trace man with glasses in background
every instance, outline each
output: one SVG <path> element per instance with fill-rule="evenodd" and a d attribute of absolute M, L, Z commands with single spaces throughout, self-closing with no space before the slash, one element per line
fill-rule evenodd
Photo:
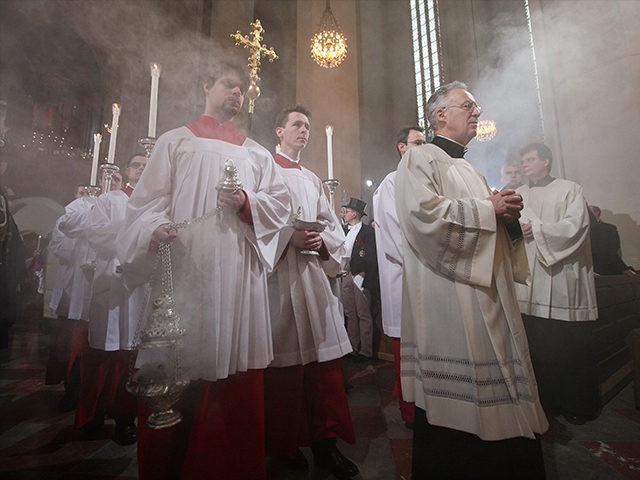
<path fill-rule="evenodd" d="M 525 334 L 516 299 L 514 281 L 525 282 L 528 272 L 523 244 L 510 239 L 504 223 L 516 221 L 523 206 L 521 197 L 513 190 L 492 192 L 484 177 L 464 159 L 467 144 L 475 137 L 481 109 L 464 83 L 454 82 L 437 89 L 427 102 L 428 121 L 435 134 L 432 144 L 408 150 L 401 161 L 396 178 L 396 207 L 403 235 L 403 287 L 401 357 L 403 398 L 416 403 L 413 446 L 413 479 L 440 478 L 544 478 L 545 472 L 539 435 L 546 431 L 548 424 L 539 400 Z"/>
<path fill-rule="evenodd" d="M 400 379 L 400 344 L 402 289 L 402 265 L 403 261 L 402 246 L 402 237 L 395 205 L 395 187 L 396 169 L 386 176 L 374 193 L 372 202 L 378 228 L 374 229 L 380 282 L 382 321 L 384 333 L 391 338 L 395 364 L 396 380 L 393 391 L 394 396 L 399 398 L 401 417 L 407 427 L 412 429 L 414 418 L 414 404 L 403 400 Z M 424 145 L 426 141 L 423 127 L 417 126 L 411 126 L 400 129 L 396 136 L 396 149 L 401 159 L 405 152 L 411 148 Z"/>

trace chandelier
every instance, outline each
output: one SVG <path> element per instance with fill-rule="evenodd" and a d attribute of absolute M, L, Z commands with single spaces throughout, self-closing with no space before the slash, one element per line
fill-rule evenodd
<path fill-rule="evenodd" d="M 311 39 L 311 57 L 320 66 L 326 68 L 333 68 L 339 66 L 345 59 L 347 55 L 347 38 L 342 32 L 330 8 L 329 0 L 327 0 L 325 9 L 316 34 Z"/>
<path fill-rule="evenodd" d="M 484 142 L 492 140 L 495 136 L 497 132 L 496 122 L 492 120 L 482 120 L 478 122 L 476 138 L 479 142 Z"/>

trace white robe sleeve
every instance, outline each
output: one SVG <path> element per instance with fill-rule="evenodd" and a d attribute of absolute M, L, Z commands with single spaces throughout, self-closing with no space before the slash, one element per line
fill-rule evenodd
<path fill-rule="evenodd" d="M 157 227 L 166 223 L 172 223 L 169 213 L 172 177 L 171 172 L 171 142 L 167 135 L 159 137 L 147 164 L 145 170 L 129 200 L 123 228 L 117 238 L 117 256 L 126 275 L 127 282 L 132 287 L 147 282 L 151 274 L 152 267 L 155 263 L 156 254 L 149 250 L 152 234 Z"/>
<path fill-rule="evenodd" d="M 420 260 L 442 275 L 472 285 L 491 286 L 497 226 L 495 214 L 491 201 L 481 197 L 480 193 L 490 195 L 477 185 L 465 185 L 466 178 L 458 173 L 453 163 L 438 165 L 431 151 L 435 146 L 411 149 L 405 154 L 399 166 L 396 182 L 396 208 L 402 229 L 408 243 Z M 460 192 L 478 192 L 478 198 L 457 195 L 456 185 L 461 185 Z M 447 174 L 447 185 L 453 185 L 450 192 L 444 189 L 442 179 Z"/>
<path fill-rule="evenodd" d="M 560 221 L 546 224 L 536 218 L 532 220 L 533 237 L 536 244 L 537 256 L 541 263 L 548 267 L 552 266 L 568 258 L 581 250 L 586 242 L 590 242 L 589 235 L 590 223 L 585 199 L 581 185 L 575 184 L 565 196 L 564 214 Z"/>
<path fill-rule="evenodd" d="M 374 209 L 377 223 L 382 227 L 376 230 L 377 247 L 383 251 L 385 257 L 388 261 L 401 266 L 403 262 L 402 239 L 400 225 L 395 206 L 395 179 L 391 178 L 387 178 L 380 186 L 377 191 L 377 195 L 374 194 Z"/>
<path fill-rule="evenodd" d="M 58 227 L 61 232 L 71 238 L 79 238 L 85 236 L 89 225 L 89 214 L 95 203 L 95 198 L 80 198 L 72 202 L 73 207 L 66 209 L 65 213 L 58 221 Z"/>
<path fill-rule="evenodd" d="M 68 264 L 72 262 L 75 243 L 75 241 L 64 234 L 58 229 L 60 218 L 56 223 L 56 225 L 52 231 L 51 238 L 48 247 L 50 252 L 58 259 L 61 264 Z"/>
<path fill-rule="evenodd" d="M 244 145 L 261 169 L 261 173 L 257 184 L 253 190 L 249 189 L 244 190 L 249 200 L 253 223 L 251 227 L 245 224 L 245 236 L 256 248 L 260 259 L 267 270 L 272 272 L 287 244 L 282 242 L 279 234 L 282 229 L 286 228 L 286 223 L 290 218 L 291 214 L 290 203 L 290 195 L 273 159 L 267 150 L 248 138 Z"/>
<path fill-rule="evenodd" d="M 126 203 L 126 200 L 117 197 L 127 195 L 120 191 L 114 191 L 99 196 L 94 207 L 89 214 L 89 222 L 90 228 L 87 235 L 90 245 L 95 251 L 97 255 L 103 258 L 110 259 L 116 257 L 116 242 L 118 234 L 123 226 L 122 209 L 118 209 L 114 202 L 123 201 Z"/>

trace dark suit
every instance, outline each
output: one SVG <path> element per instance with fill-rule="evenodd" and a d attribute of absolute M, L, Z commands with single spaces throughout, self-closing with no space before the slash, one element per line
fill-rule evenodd
<path fill-rule="evenodd" d="M 349 338 L 354 352 L 365 357 L 373 357 L 373 320 L 378 309 L 380 292 L 374 231 L 372 227 L 363 223 L 355 239 L 349 264 L 350 273 L 342 281 L 342 296 Z M 363 291 L 354 284 L 353 277 L 364 273 Z"/>
<path fill-rule="evenodd" d="M 370 225 L 362 223 L 360 230 L 356 238 L 352 252 L 350 263 L 350 270 L 353 276 L 364 272 L 364 279 L 363 288 L 370 292 L 372 299 L 372 307 L 379 300 L 380 292 L 379 279 L 374 229 Z"/>
<path fill-rule="evenodd" d="M 611 224 L 602 222 L 592 221 L 591 226 L 591 244 L 594 272 L 603 275 L 619 275 L 629 268 L 624 262 L 619 255 L 620 245 L 620 241 L 617 227 Z"/>

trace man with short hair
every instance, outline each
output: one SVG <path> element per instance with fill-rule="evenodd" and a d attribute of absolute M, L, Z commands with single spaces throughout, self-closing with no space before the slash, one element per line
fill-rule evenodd
<path fill-rule="evenodd" d="M 128 159 L 126 168 L 124 170 L 124 174 L 127 181 L 126 182 L 122 189 L 125 194 L 130 197 L 142 174 L 146 165 L 147 159 L 145 155 L 140 153 L 135 153 Z"/>
<path fill-rule="evenodd" d="M 501 180 L 503 187 L 501 188 L 514 189 L 523 184 L 522 177 L 522 166 L 518 163 L 505 162 L 501 169 Z"/>
<path fill-rule="evenodd" d="M 403 401 L 400 377 L 400 354 L 402 287 L 402 266 L 403 262 L 402 245 L 402 235 L 395 206 L 395 180 L 397 171 L 395 170 L 387 175 L 373 194 L 373 208 L 376 218 L 377 226 L 375 234 L 381 296 L 382 323 L 384 333 L 391 338 L 396 372 L 396 380 L 393 393 L 399 400 L 401 416 L 407 427 L 412 427 L 414 419 L 414 403 Z M 401 128 L 396 137 L 396 148 L 400 158 L 409 149 L 426 143 L 424 128 L 417 126 Z"/>
<path fill-rule="evenodd" d="M 348 203 L 342 206 L 345 208 L 344 218 L 347 228 L 345 244 L 345 260 L 348 264 L 347 273 L 342 279 L 342 298 L 348 335 L 353 349 L 353 360 L 358 361 L 366 361 L 373 358 L 373 325 L 379 299 L 379 282 L 374 228 L 362 222 L 362 218 L 365 214 L 366 203 L 360 199 L 351 197 Z"/>
<path fill-rule="evenodd" d="M 140 478 L 198 479 L 211 477 L 242 479 L 264 479 L 266 475 L 264 457 L 264 370 L 273 358 L 267 286 L 267 274 L 282 253 L 278 247 L 278 234 L 289 219 L 290 197 L 269 151 L 236 130 L 232 120 L 240 113 L 250 80 L 244 67 L 224 61 L 213 66 L 203 84 L 205 107 L 203 115 L 194 122 L 161 135 L 157 141 L 147 166 L 128 204 L 125 229 L 118 239 L 119 258 L 130 288 L 148 281 L 158 242 L 171 242 L 173 296 L 185 335 L 178 351 L 179 363 L 163 356 L 161 362 L 171 373 L 180 365 L 181 375 L 191 382 L 176 407 L 185 417 L 178 426 L 156 431 L 145 425 L 149 412 L 145 404 L 139 403 L 138 450 Z M 141 349 L 138 355 L 139 375 L 152 375 L 155 363 L 152 352 Z"/>
<path fill-rule="evenodd" d="M 529 341 L 531 354 L 543 406 L 548 412 L 559 410 L 570 423 L 581 424 L 597 415 L 599 407 L 598 382 L 590 344 L 590 331 L 584 327 L 583 322 L 596 320 L 598 315 L 589 235 L 590 225 L 588 210 L 582 187 L 573 181 L 551 177 L 552 151 L 543 143 L 533 143 L 520 150 L 524 175 L 529 179 L 519 190 L 525 203 L 520 220 L 524 237 L 531 274 L 529 285 L 517 285 L 518 299 Z"/>
<path fill-rule="evenodd" d="M 295 220 L 292 228 L 281 231 L 282 241 L 287 243 L 285 252 L 268 279 L 274 353 L 274 359 L 265 373 L 265 419 L 267 455 L 285 458 L 290 467 L 306 470 L 306 460 L 299 446 L 311 446 L 316 466 L 326 469 L 339 478 L 350 478 L 358 474 L 358 467 L 343 455 L 336 446 L 337 437 L 354 444 L 355 438 L 343 381 L 342 357 L 352 351 L 339 302 L 332 289 L 329 278 L 338 275 L 343 254 L 345 237 L 339 221 L 325 194 L 321 180 L 301 164 L 301 152 L 307 145 L 310 129 L 310 112 L 300 105 L 282 110 L 276 119 L 275 130 L 280 146 L 275 161 L 290 193 Z"/>
<path fill-rule="evenodd" d="M 526 280 L 527 269 L 522 242 L 512 243 L 503 223 L 516 220 L 522 207 L 522 198 L 513 190 L 492 193 L 484 177 L 463 158 L 468 143 L 476 134 L 481 109 L 464 83 L 453 82 L 437 89 L 427 102 L 428 120 L 436 135 L 431 144 L 410 149 L 401 160 L 396 178 L 396 207 L 403 235 L 402 386 L 405 399 L 416 403 L 413 455 L 413 479 L 442 478 L 544 478 L 545 473 L 539 436 L 549 427 L 538 398 L 535 379 L 528 353 L 528 347 L 515 294 L 514 282 Z"/>

